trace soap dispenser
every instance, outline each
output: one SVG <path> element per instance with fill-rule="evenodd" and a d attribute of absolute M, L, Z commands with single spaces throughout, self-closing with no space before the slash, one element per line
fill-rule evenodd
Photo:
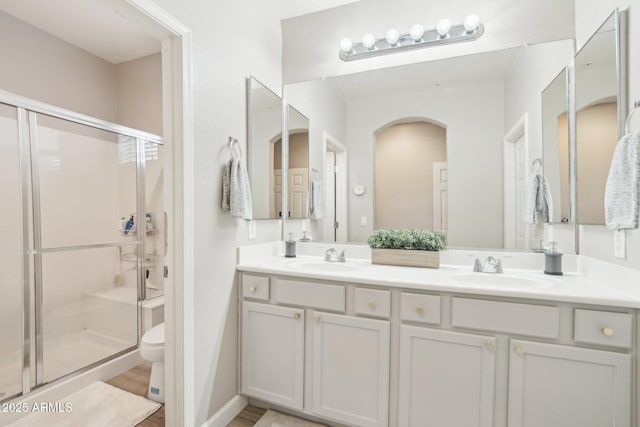
<path fill-rule="evenodd" d="M 296 257 L 296 242 L 293 238 L 293 237 L 292 233 L 289 233 L 290 237 L 288 241 L 285 241 L 286 248 L 285 253 L 285 257 Z"/>
<path fill-rule="evenodd" d="M 553 241 L 555 242 L 550 242 L 550 247 L 545 253 L 545 266 L 544 273 L 551 275 L 563 275 L 562 268 L 562 253 L 557 251 L 557 242 Z"/>

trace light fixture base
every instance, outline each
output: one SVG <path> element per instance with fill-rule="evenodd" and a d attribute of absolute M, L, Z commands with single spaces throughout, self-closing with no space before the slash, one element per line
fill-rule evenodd
<path fill-rule="evenodd" d="M 463 24 L 452 26 L 445 38 L 442 38 L 435 29 L 424 32 L 421 40 L 416 41 L 408 34 L 402 34 L 398 42 L 394 45 L 389 44 L 385 38 L 377 39 L 374 45 L 375 49 L 371 50 L 359 43 L 354 44 L 350 52 L 346 52 L 340 51 L 339 56 L 342 61 L 349 61 L 367 58 L 381 55 L 441 45 L 471 41 L 478 39 L 484 32 L 484 27 L 481 22 L 474 32 L 467 32 Z"/>

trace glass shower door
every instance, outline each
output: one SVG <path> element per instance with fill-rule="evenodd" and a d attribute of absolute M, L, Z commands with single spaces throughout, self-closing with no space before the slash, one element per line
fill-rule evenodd
<path fill-rule="evenodd" d="M 24 312 L 22 270 L 22 228 L 20 162 L 18 131 L 17 108 L 0 103 L 0 237 L 0 258 L 2 262 L 0 270 L 0 332 L 0 402 L 22 392 L 23 325 L 22 320 Z"/>
<path fill-rule="evenodd" d="M 138 290 L 141 274 L 137 254 L 141 248 L 142 232 L 138 231 L 138 197 L 141 156 L 136 147 L 136 140 L 90 126 L 35 113 L 28 113 L 31 143 L 34 217 L 34 238 L 33 242 L 36 322 L 37 385 L 41 385 L 137 346 L 139 333 Z"/>

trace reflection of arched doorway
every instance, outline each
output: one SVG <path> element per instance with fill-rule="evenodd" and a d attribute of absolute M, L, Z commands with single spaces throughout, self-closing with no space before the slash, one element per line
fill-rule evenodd
<path fill-rule="evenodd" d="M 447 230 L 447 182 L 446 127 L 423 119 L 408 119 L 391 123 L 375 132 L 374 183 L 374 229 L 393 228 L 413 228 Z"/>

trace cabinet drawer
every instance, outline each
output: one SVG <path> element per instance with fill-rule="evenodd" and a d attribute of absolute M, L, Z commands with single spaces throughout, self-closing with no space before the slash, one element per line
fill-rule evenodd
<path fill-rule="evenodd" d="M 632 344 L 632 315 L 627 313 L 618 313 L 576 309 L 575 312 L 575 324 L 574 339 L 577 342 L 618 347 L 630 348 Z"/>
<path fill-rule="evenodd" d="M 401 295 L 401 319 L 404 321 L 408 321 L 433 324 L 439 325 L 441 321 L 440 311 L 441 303 L 439 296 L 410 293 L 403 292 Z"/>
<path fill-rule="evenodd" d="M 452 326 L 473 329 L 508 333 L 547 338 L 559 338 L 559 311 L 558 307 L 516 303 L 498 302 L 453 297 L 452 302 Z"/>
<path fill-rule="evenodd" d="M 355 288 L 355 313 L 357 314 L 388 319 L 390 316 L 390 292 L 382 290 L 375 290 L 360 288 Z"/>
<path fill-rule="evenodd" d="M 294 280 L 280 279 L 275 279 L 275 298 L 277 303 L 294 305 L 320 309 L 330 310 L 338 312 L 345 312 L 345 290 L 344 286 L 338 285 L 312 283 Z"/>
<path fill-rule="evenodd" d="M 243 297 L 248 298 L 260 300 L 269 300 L 269 277 L 259 276 L 247 274 L 243 274 L 242 279 L 242 291 Z"/>

